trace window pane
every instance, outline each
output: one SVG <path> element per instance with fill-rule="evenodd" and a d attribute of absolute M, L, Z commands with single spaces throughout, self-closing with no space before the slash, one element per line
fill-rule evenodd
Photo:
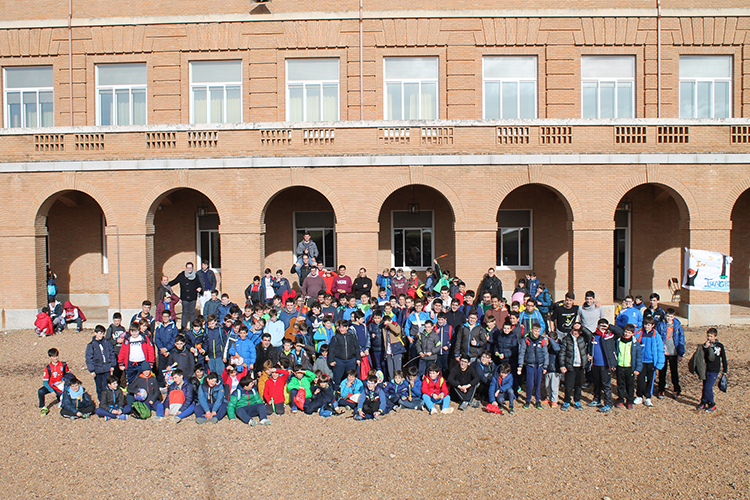
<path fill-rule="evenodd" d="M 402 85 L 399 83 L 388 83 L 386 86 L 386 115 L 385 119 L 390 120 L 399 120 L 403 119 L 402 106 Z"/>
<path fill-rule="evenodd" d="M 393 250 L 394 256 L 394 266 L 399 267 L 404 266 L 404 237 L 402 229 L 394 229 L 394 246 Z"/>
<path fill-rule="evenodd" d="M 304 121 L 303 108 L 303 85 L 289 85 L 289 121 Z"/>
<path fill-rule="evenodd" d="M 385 58 L 385 79 L 438 79 L 438 59 L 434 57 L 408 58 L 403 57 Z"/>
<path fill-rule="evenodd" d="M 634 78 L 634 57 L 592 56 L 586 56 L 581 58 L 581 74 L 583 79 L 590 78 Z"/>
<path fill-rule="evenodd" d="M 424 229 L 422 232 L 422 239 L 423 243 L 422 248 L 422 264 L 424 267 L 428 267 L 432 265 L 433 258 L 432 255 L 432 232 L 428 229 Z"/>
<path fill-rule="evenodd" d="M 23 96 L 24 116 L 25 121 L 24 126 L 29 127 L 34 127 L 38 126 L 37 119 L 37 97 L 36 92 L 23 92 Z"/>
<path fill-rule="evenodd" d="M 421 114 L 420 119 L 431 120 L 437 118 L 437 83 L 423 83 L 421 88 L 422 92 Z"/>
<path fill-rule="evenodd" d="M 536 57 L 520 57 L 513 56 L 509 57 L 484 57 L 484 78 L 522 78 L 527 79 L 529 78 L 536 79 L 537 75 L 536 62 Z"/>
<path fill-rule="evenodd" d="M 339 106 L 338 102 L 339 94 L 339 89 L 337 84 L 323 84 L 322 119 L 326 121 L 337 121 L 339 118 Z"/>
<path fill-rule="evenodd" d="M 530 266 L 530 228 L 522 228 L 520 231 L 520 252 L 521 266 Z"/>
<path fill-rule="evenodd" d="M 321 86 L 317 84 L 309 84 L 305 86 L 306 92 L 306 121 L 318 121 L 321 119 L 320 112 L 320 108 Z"/>
<path fill-rule="evenodd" d="M 114 85 L 147 85 L 147 71 L 145 63 L 137 63 L 135 64 L 103 64 L 97 65 L 98 80 L 97 84 L 101 86 Z"/>
<path fill-rule="evenodd" d="M 208 260 L 210 256 L 210 233 L 207 231 L 200 231 L 200 247 L 201 251 L 200 260 Z"/>
<path fill-rule="evenodd" d="M 210 263 L 211 267 L 216 268 L 221 268 L 221 261 L 220 240 L 220 236 L 218 232 L 211 232 L 211 259 Z"/>
<path fill-rule="evenodd" d="M 227 110 L 227 123 L 241 123 L 242 119 L 241 115 L 242 111 L 241 106 L 241 88 L 238 86 L 226 86 L 227 104 L 226 103 Z"/>
<path fill-rule="evenodd" d="M 133 119 L 132 122 L 135 125 L 141 125 L 146 124 L 146 91 L 143 89 L 133 89 L 132 94 L 133 103 L 132 114 Z"/>
<path fill-rule="evenodd" d="M 503 265 L 508 266 L 519 266 L 519 229 L 502 229 L 502 239 L 503 261 Z"/>
<path fill-rule="evenodd" d="M 113 116 L 114 112 L 113 103 L 113 90 L 99 90 L 100 102 L 100 124 L 103 126 L 108 126 L 113 124 Z"/>
<path fill-rule="evenodd" d="M 32 67 L 25 67 L 5 68 L 5 88 L 24 88 L 47 87 L 53 87 L 53 66 L 34 66 Z"/>
<path fill-rule="evenodd" d="M 21 127 L 21 97 L 20 92 L 7 92 L 8 122 L 8 126 L 12 128 Z"/>
<path fill-rule="evenodd" d="M 53 99 L 53 93 L 49 91 L 40 91 L 39 96 L 41 120 L 41 126 L 46 127 L 54 126 Z"/>
<path fill-rule="evenodd" d="M 502 82 L 502 119 L 514 119 L 518 118 L 518 86 L 517 82 Z"/>
<path fill-rule="evenodd" d="M 529 227 L 531 224 L 531 210 L 499 210 L 497 217 L 498 226 L 502 228 L 525 227 Z"/>
<path fill-rule="evenodd" d="M 287 59 L 287 81 L 318 80 L 339 80 L 339 60 L 334 58 L 328 59 Z"/>
<path fill-rule="evenodd" d="M 520 91 L 519 118 L 536 118 L 536 91 L 535 93 L 536 86 L 535 82 L 520 82 Z"/>
<path fill-rule="evenodd" d="M 335 252 L 334 233 L 334 229 L 326 229 L 324 233 L 324 247 L 321 251 L 324 259 L 324 267 L 334 267 L 335 265 L 334 250 Z"/>
<path fill-rule="evenodd" d="M 192 83 L 236 82 L 240 82 L 242 78 L 242 72 L 241 61 L 207 61 L 203 62 L 195 62 L 191 63 L 192 77 Z"/>
<path fill-rule="evenodd" d="M 615 82 L 600 82 L 600 111 L 599 118 L 615 118 Z"/>
<path fill-rule="evenodd" d="M 485 119 L 500 119 L 500 82 L 485 82 Z"/>
<path fill-rule="evenodd" d="M 695 86 L 695 82 L 689 81 L 680 82 L 680 118 L 695 118 L 694 109 L 694 102 L 693 104 Z"/>
<path fill-rule="evenodd" d="M 198 124 L 202 124 L 207 123 L 207 92 L 205 87 L 193 88 L 193 123 Z"/>
<path fill-rule="evenodd" d="M 129 89 L 118 89 L 115 94 L 116 102 L 117 110 L 116 108 L 117 121 L 117 125 L 129 125 L 130 118 L 129 113 Z"/>
<path fill-rule="evenodd" d="M 598 113 L 597 110 L 597 82 L 583 82 L 583 118 L 597 118 Z"/>
<path fill-rule="evenodd" d="M 618 82 L 617 89 L 617 118 L 634 118 L 633 109 L 633 102 L 632 82 Z"/>
<path fill-rule="evenodd" d="M 715 103 L 714 118 L 726 118 L 731 117 L 730 88 L 730 83 L 728 82 L 718 81 L 720 82 L 715 82 Z"/>
<path fill-rule="evenodd" d="M 697 82 L 697 118 L 711 118 L 711 82 Z"/>
<path fill-rule="evenodd" d="M 404 230 L 404 237 L 406 253 L 405 257 L 406 263 L 405 265 L 409 267 L 422 267 L 422 251 L 421 230 L 417 229 L 412 230 Z"/>
<path fill-rule="evenodd" d="M 209 90 L 211 100 L 210 105 L 211 114 L 210 119 L 210 123 L 224 123 L 224 87 L 210 87 Z"/>
<path fill-rule="evenodd" d="M 731 78 L 732 74 L 731 65 L 732 67 L 732 56 L 681 56 L 679 63 L 679 78 Z"/>
<path fill-rule="evenodd" d="M 419 113 L 419 83 L 406 83 L 403 85 L 404 89 L 404 119 L 409 120 L 415 120 L 420 118 Z"/>

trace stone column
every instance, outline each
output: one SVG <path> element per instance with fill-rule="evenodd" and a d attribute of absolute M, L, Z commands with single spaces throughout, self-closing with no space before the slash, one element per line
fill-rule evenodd
<path fill-rule="evenodd" d="M 219 228 L 221 251 L 221 277 L 217 276 L 220 283 L 221 293 L 228 293 L 232 301 L 243 307 L 245 303 L 244 290 L 252 281 L 253 275 L 262 274 L 264 263 L 264 243 L 265 225 L 241 224 L 220 224 Z"/>
<path fill-rule="evenodd" d="M 359 268 L 363 267 L 367 269 L 367 276 L 372 279 L 374 289 L 377 275 L 381 270 L 378 266 L 378 243 L 379 225 L 376 221 L 372 223 L 354 224 L 336 223 L 336 259 L 337 265 L 344 264 L 347 268 L 347 273 L 353 279 L 357 277 Z"/>
<path fill-rule="evenodd" d="M 572 230 L 572 254 L 570 260 L 571 264 L 572 288 L 575 294 L 577 304 L 583 304 L 586 291 L 593 290 L 596 294 L 597 301 L 601 303 L 605 309 L 605 315 L 611 322 L 614 318 L 614 308 L 613 304 L 614 290 L 614 220 L 584 220 L 567 222 Z M 559 301 L 563 298 L 554 297 Z"/>
<path fill-rule="evenodd" d="M 111 319 L 113 313 L 119 311 L 122 315 L 124 325 L 128 322 L 132 316 L 141 309 L 141 304 L 145 299 L 154 302 L 156 281 L 154 270 L 154 257 L 153 240 L 155 230 L 153 224 L 147 225 L 121 226 L 109 225 L 105 228 L 107 240 L 107 253 L 109 269 L 109 304 L 108 319 Z M 155 306 L 151 309 L 155 311 Z"/>

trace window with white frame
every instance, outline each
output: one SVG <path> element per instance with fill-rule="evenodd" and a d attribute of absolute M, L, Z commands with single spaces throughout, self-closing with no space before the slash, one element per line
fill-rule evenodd
<path fill-rule="evenodd" d="M 424 269 L 432 265 L 434 250 L 434 230 L 433 211 L 421 211 L 417 214 L 406 211 L 392 211 L 392 266 L 410 269 Z"/>
<path fill-rule="evenodd" d="M 680 103 L 680 118 L 728 118 L 732 116 L 731 96 L 732 56 L 681 56 L 679 61 Z"/>
<path fill-rule="evenodd" d="M 197 259 L 199 263 L 205 260 L 209 262 L 209 268 L 220 270 L 221 266 L 220 236 L 218 231 L 219 225 L 219 216 L 215 213 L 209 213 L 204 216 L 197 216 L 198 236 L 198 252 Z"/>
<path fill-rule="evenodd" d="M 300 242 L 303 241 L 305 231 L 309 232 L 311 236 L 311 240 L 315 242 L 319 253 L 317 262 L 322 261 L 325 268 L 331 269 L 335 269 L 336 265 L 336 260 L 335 215 L 333 211 L 323 211 L 321 212 L 295 212 L 294 216 L 295 238 L 293 243 L 295 251 Z"/>
<path fill-rule="evenodd" d="M 531 249 L 531 238 L 532 216 L 531 210 L 499 210 L 497 218 L 498 223 L 497 244 L 497 267 L 527 268 L 532 266 Z"/>
<path fill-rule="evenodd" d="M 537 88 L 537 58 L 533 56 L 488 56 L 483 58 L 484 106 L 484 119 L 513 119 L 536 118 Z"/>
<path fill-rule="evenodd" d="M 147 99 L 146 95 L 147 83 L 147 71 L 145 63 L 129 63 L 125 64 L 100 64 L 96 66 L 97 105 L 97 124 L 102 126 L 115 125 L 142 125 L 147 123 Z"/>
<path fill-rule="evenodd" d="M 290 59 L 286 60 L 287 80 L 287 98 L 286 115 L 287 121 L 339 121 L 339 60 L 334 58 L 325 59 Z"/>
<path fill-rule="evenodd" d="M 385 91 L 385 120 L 429 120 L 438 118 L 438 57 L 391 57 L 384 59 Z"/>
<path fill-rule="evenodd" d="M 234 61 L 203 61 L 190 63 L 191 107 L 191 123 L 197 124 L 212 123 L 240 123 L 242 119 L 242 65 L 240 60 Z"/>
<path fill-rule="evenodd" d="M 581 60 L 582 92 L 582 118 L 634 118 L 635 57 L 629 56 L 584 56 Z"/>
<path fill-rule="evenodd" d="M 5 128 L 28 127 L 49 127 L 54 126 L 53 83 L 53 66 L 29 66 L 25 67 L 4 68 L 4 100 L 6 104 L 5 121 Z"/>

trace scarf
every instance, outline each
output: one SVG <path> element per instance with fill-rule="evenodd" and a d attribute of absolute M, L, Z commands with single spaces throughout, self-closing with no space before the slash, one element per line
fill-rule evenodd
<path fill-rule="evenodd" d="M 74 391 L 70 386 L 68 390 L 71 399 L 76 400 L 81 399 L 82 395 L 83 395 L 84 389 L 80 384 L 79 387 L 77 391 Z"/>
<path fill-rule="evenodd" d="M 196 272 L 194 269 L 192 272 L 188 273 L 187 269 L 184 273 L 187 279 L 192 280 L 196 279 Z"/>

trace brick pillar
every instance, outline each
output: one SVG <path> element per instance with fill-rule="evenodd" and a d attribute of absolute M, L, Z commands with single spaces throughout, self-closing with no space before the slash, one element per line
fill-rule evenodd
<path fill-rule="evenodd" d="M 44 233 L 38 234 L 33 227 L 16 227 L 8 225 L 0 229 L 0 255 L 4 256 L 7 264 L 0 273 L 3 285 L 0 294 L 0 327 L 10 329 L 24 329 L 33 328 L 33 324 L 37 311 L 46 304 L 46 275 L 44 245 Z"/>
<path fill-rule="evenodd" d="M 253 275 L 262 275 L 264 264 L 264 243 L 265 225 L 237 224 L 220 224 L 219 229 L 221 249 L 221 276 L 219 277 L 221 292 L 229 294 L 231 300 L 242 307 L 245 303 L 244 290 L 252 281 Z"/>
<path fill-rule="evenodd" d="M 141 309 L 141 303 L 145 300 L 155 301 L 155 290 L 153 240 L 155 230 L 153 225 L 125 226 L 108 225 L 105 229 L 107 240 L 107 254 L 109 265 L 109 320 L 114 312 L 120 311 L 123 317 L 123 324 L 127 323 L 133 315 Z M 155 311 L 155 306 L 151 309 Z"/>
<path fill-rule="evenodd" d="M 378 269 L 378 246 L 379 224 L 376 222 L 368 224 L 354 224 L 336 223 L 336 258 L 337 266 L 343 264 L 347 267 L 347 274 L 352 277 L 352 280 L 358 276 L 358 269 L 362 267 L 367 268 L 367 276 L 372 280 L 374 289 L 377 275 L 382 269 Z"/>
<path fill-rule="evenodd" d="M 453 276 L 457 276 L 466 283 L 467 290 L 476 290 L 488 268 L 496 265 L 496 242 L 498 226 L 496 220 L 488 221 L 474 221 L 456 222 L 454 228 L 456 256 L 450 256 L 455 258 L 455 272 Z M 515 284 L 503 282 L 503 295 L 509 299 L 512 294 Z"/>
<path fill-rule="evenodd" d="M 572 232 L 572 255 L 570 260 L 571 264 L 572 288 L 576 296 L 576 304 L 583 303 L 586 290 L 593 290 L 596 294 L 596 298 L 605 308 L 605 313 L 608 319 L 613 320 L 614 307 L 612 306 L 614 281 L 613 273 L 614 267 L 614 220 L 599 220 L 591 221 L 568 221 Z"/>
<path fill-rule="evenodd" d="M 694 291 L 683 289 L 680 295 L 680 315 L 687 318 L 690 326 L 715 325 L 726 325 L 730 323 L 730 316 L 729 293 L 708 291 Z M 700 250 L 714 251 L 730 255 L 730 243 L 731 221 L 690 221 L 690 231 L 689 248 Z M 683 268 L 684 266 L 684 251 L 683 253 Z"/>

